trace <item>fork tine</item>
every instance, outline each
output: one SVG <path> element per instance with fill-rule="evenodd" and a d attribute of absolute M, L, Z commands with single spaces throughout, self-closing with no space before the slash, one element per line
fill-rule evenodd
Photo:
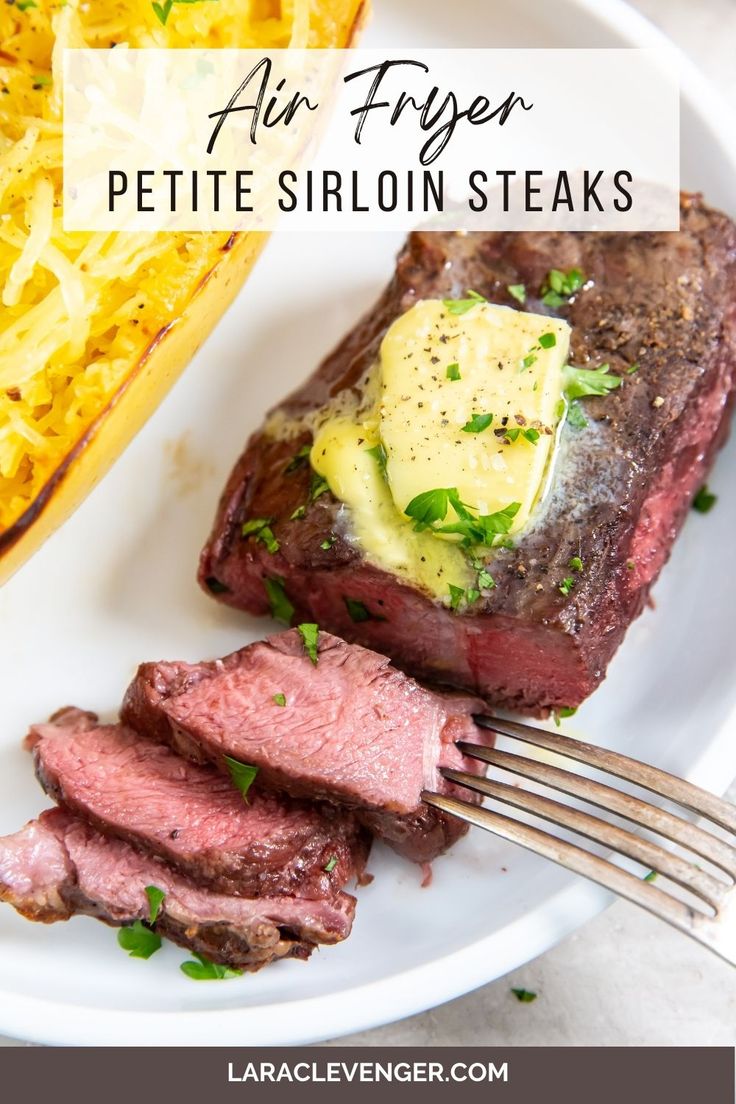
<path fill-rule="evenodd" d="M 475 724 L 494 732 L 531 743 L 614 775 L 676 802 L 700 816 L 704 816 L 728 831 L 736 835 L 736 809 L 727 802 L 690 783 L 660 769 L 652 767 L 630 757 L 517 722 L 480 714 L 474 716 Z"/>
<path fill-rule="evenodd" d="M 567 828 L 595 842 L 603 844 L 661 874 L 698 896 L 715 910 L 723 900 L 730 887 L 660 846 L 602 819 L 543 796 L 515 786 L 453 769 L 443 769 L 442 774 L 446 779 L 503 803 L 531 813 L 561 827 Z"/>
<path fill-rule="evenodd" d="M 424 791 L 421 797 L 425 802 L 468 823 L 484 829 L 510 842 L 515 843 L 587 878 L 642 907 L 686 933 L 693 935 L 697 918 L 699 928 L 707 927 L 711 920 L 660 889 L 578 846 L 559 839 L 541 829 L 522 823 L 502 814 L 445 795 Z"/>
<path fill-rule="evenodd" d="M 463 754 L 584 801 L 658 833 L 712 863 L 736 881 L 736 848 L 705 830 L 664 809 L 602 783 L 550 764 L 516 754 L 465 742 L 457 742 Z"/>

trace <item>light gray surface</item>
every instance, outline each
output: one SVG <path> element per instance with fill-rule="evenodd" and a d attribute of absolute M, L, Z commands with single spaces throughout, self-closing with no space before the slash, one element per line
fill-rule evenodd
<path fill-rule="evenodd" d="M 627 903 L 619 903 L 553 950 L 518 971 L 447 1005 L 392 1025 L 336 1040 L 333 1044 L 378 1045 L 736 1045 L 736 972 L 704 950 Z M 736 0 L 640 0 L 636 6 L 661 27 L 699 64 L 736 110 L 736 67 L 733 62 L 736 41 Z M 536 1002 L 521 1005 L 511 993 L 512 987 L 526 988 L 539 993 Z M 13 1040 L 0 1038 L 0 1045 L 19 1045 Z M 735 786 L 729 795 L 736 801 Z"/>

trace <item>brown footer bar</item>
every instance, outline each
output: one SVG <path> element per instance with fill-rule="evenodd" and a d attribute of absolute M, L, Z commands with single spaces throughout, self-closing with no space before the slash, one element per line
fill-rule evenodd
<path fill-rule="evenodd" d="M 144 1100 L 156 1103 L 176 1099 L 176 1104 L 269 1101 L 370 1101 L 387 1099 L 455 1104 L 461 1100 L 496 1101 L 502 1104 L 661 1104 L 734 1104 L 734 1051 L 729 1048 L 402 1048 L 342 1048 L 236 1049 L 214 1048 L 8 1048 L 0 1050 L 0 1081 L 4 1100 L 36 1101 L 57 1099 L 69 1093 L 77 1104 L 124 1104 Z"/>

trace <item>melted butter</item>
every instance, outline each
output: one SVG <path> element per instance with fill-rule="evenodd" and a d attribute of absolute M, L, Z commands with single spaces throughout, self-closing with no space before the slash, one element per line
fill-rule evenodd
<path fill-rule="evenodd" d="M 312 467 L 326 479 L 333 494 L 349 508 L 351 532 L 370 561 L 441 598 L 449 597 L 449 584 L 465 588 L 472 584 L 473 574 L 461 549 L 438 539 L 427 532 L 415 533 L 412 524 L 397 512 L 390 490 L 375 456 L 368 450 L 379 444 L 377 415 L 359 423 L 344 414 L 326 420 L 317 434 L 311 453 Z"/>
<path fill-rule="evenodd" d="M 381 347 L 381 388 L 380 435 L 387 452 L 389 484 L 396 507 L 401 511 L 420 493 L 440 487 L 456 487 L 462 501 L 480 515 L 492 514 L 515 502 L 521 504 L 511 531 L 524 527 L 542 491 L 555 443 L 563 369 L 568 353 L 570 328 L 564 321 L 482 302 L 463 315 L 452 315 L 440 300 L 420 301 L 390 326 Z M 493 416 L 490 425 L 479 432 L 463 431 L 474 415 Z M 540 434 L 533 443 L 522 436 L 525 429 Z M 504 439 L 506 429 L 518 435 L 515 440 Z M 448 368 L 459 378 L 448 378 Z"/>
<path fill-rule="evenodd" d="M 463 315 L 451 316 L 440 300 L 421 301 L 393 323 L 382 342 L 380 361 L 370 368 L 355 390 L 342 391 L 331 403 L 296 420 L 275 411 L 265 429 L 273 437 L 288 438 L 309 429 L 314 441 L 310 457 L 312 467 L 325 478 L 334 496 L 348 508 L 343 514 L 347 537 L 356 541 L 369 561 L 448 603 L 450 584 L 464 589 L 474 586 L 475 574 L 459 544 L 426 531 L 416 532 L 402 511 L 415 495 L 438 487 L 457 487 L 462 500 L 479 513 L 491 513 L 515 501 L 522 503 L 513 528 L 518 530 L 534 516 L 548 479 L 558 437 L 558 410 L 570 331 L 565 321 L 482 303 Z M 510 428 L 540 426 L 540 436 L 535 446 L 522 438 L 506 444 L 493 433 L 505 417 Z M 494 413 L 492 425 L 478 435 L 461 431 L 473 414 Z M 382 442 L 387 452 L 386 474 L 371 449 Z M 540 348 L 539 336 L 554 333 L 554 347 Z M 453 380 L 446 375 L 449 364 L 458 364 L 461 379 Z M 522 360 L 531 355 L 535 360 L 525 367 Z"/>

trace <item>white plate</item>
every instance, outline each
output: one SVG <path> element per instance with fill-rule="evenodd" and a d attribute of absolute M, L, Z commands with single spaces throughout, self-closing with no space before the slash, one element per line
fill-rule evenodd
<path fill-rule="evenodd" d="M 137 661 L 162 657 L 195 659 L 224 653 L 268 631 L 269 624 L 226 611 L 199 593 L 194 583 L 196 561 L 225 474 L 265 409 L 302 378 L 370 303 L 391 272 L 397 238 L 377 235 L 307 237 L 274 237 L 243 295 L 145 430 L 85 506 L 0 593 L 0 795 L 0 833 L 13 831 L 45 805 L 19 742 L 28 724 L 69 701 L 111 716 Z M 186 955 L 171 945 L 149 962 L 130 960 L 118 949 L 114 932 L 86 918 L 47 927 L 26 923 L 7 907 L 0 910 L 0 1032 L 39 1041 L 81 1044 L 263 1044 L 308 1042 L 387 1022 L 450 999 L 503 974 L 544 951 L 607 905 L 609 895 L 544 862 L 477 831 L 436 865 L 433 885 L 422 891 L 416 869 L 377 849 L 372 864 L 377 880 L 361 893 L 354 935 L 344 945 L 317 953 L 309 964 L 285 963 L 239 981 L 193 984 L 177 968 Z M 657 612 L 648 611 L 633 627 L 602 688 L 576 717 L 573 732 L 633 753 L 721 792 L 736 773 L 734 728 L 736 639 L 732 618 L 736 595 L 732 549 L 736 540 L 733 473 L 736 453 L 732 446 L 721 458 L 714 482 L 722 498 L 711 516 L 690 518 L 657 591 Z M 657 44 L 659 34 L 619 1 L 455 0 L 378 0 L 369 39 L 376 45 L 610 46 Z M 711 202 L 727 207 L 736 193 L 736 172 L 721 106 L 687 66 L 683 110 L 684 186 L 702 189 Z"/>

